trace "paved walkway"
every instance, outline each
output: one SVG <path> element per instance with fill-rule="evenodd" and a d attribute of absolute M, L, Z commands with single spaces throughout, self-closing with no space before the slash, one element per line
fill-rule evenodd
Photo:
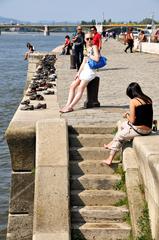
<path fill-rule="evenodd" d="M 127 87 L 130 82 L 138 82 L 141 86 L 144 92 L 150 96 L 153 100 L 154 104 L 154 118 L 159 120 L 159 74 L 158 70 L 159 62 L 159 56 L 157 55 L 140 53 L 127 54 L 122 50 L 126 47 L 116 40 L 111 39 L 103 44 L 103 55 L 107 56 L 108 60 L 108 64 L 106 68 L 99 70 L 98 75 L 100 78 L 99 99 L 101 106 L 100 108 L 88 109 L 83 109 L 83 103 L 86 98 L 86 93 L 76 107 L 74 112 L 62 114 L 61 116 L 67 119 L 69 124 L 77 124 L 81 123 L 90 124 L 104 124 L 108 122 L 112 122 L 116 123 L 121 117 L 123 112 L 125 112 L 128 108 L 129 103 L 129 99 L 125 93 Z M 58 95 L 58 100 L 60 107 L 64 105 L 67 99 L 69 86 L 76 72 L 75 70 L 70 70 L 70 60 L 69 56 L 59 56 L 56 64 L 58 79 L 57 83 Z"/>

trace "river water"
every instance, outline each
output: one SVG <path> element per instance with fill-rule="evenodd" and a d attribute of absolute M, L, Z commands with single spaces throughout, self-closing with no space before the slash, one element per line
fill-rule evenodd
<path fill-rule="evenodd" d="M 9 152 L 4 136 L 4 134 L 21 100 L 24 87 L 26 79 L 28 63 L 23 58 L 24 54 L 26 51 L 26 43 L 31 42 L 34 46 L 36 51 L 51 51 L 51 50 L 64 42 L 65 33 L 53 33 L 49 36 L 45 36 L 41 33 L 2 33 L 0 36 L 0 232 L 6 229 L 7 224 L 8 206 L 10 189 L 11 171 L 10 156 Z M 1 240 L 6 238 L 0 236 Z"/>

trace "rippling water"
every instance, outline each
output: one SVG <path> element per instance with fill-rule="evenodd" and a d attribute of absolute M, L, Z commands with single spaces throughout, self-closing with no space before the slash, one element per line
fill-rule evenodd
<path fill-rule="evenodd" d="M 22 97 L 22 93 L 25 85 L 27 70 L 27 61 L 23 61 L 23 57 L 26 50 L 26 43 L 31 42 L 34 46 L 37 51 L 50 51 L 57 46 L 62 44 L 64 40 L 64 33 L 52 33 L 50 36 L 44 37 L 43 34 L 35 33 L 18 34 L 16 33 L 3 33 L 0 36 L 0 231 L 6 229 L 7 221 L 8 209 L 8 205 L 10 189 L 11 170 L 10 157 L 8 148 L 4 138 L 4 133 L 16 110 Z M 2 239 L 1 235 L 0 239 Z"/>

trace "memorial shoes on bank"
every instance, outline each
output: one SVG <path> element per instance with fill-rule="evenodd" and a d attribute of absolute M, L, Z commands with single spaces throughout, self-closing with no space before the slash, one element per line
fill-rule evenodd
<path fill-rule="evenodd" d="M 35 107 L 34 105 L 34 109 L 46 109 L 47 107 L 48 106 L 44 103 L 45 104 L 38 103 Z"/>
<path fill-rule="evenodd" d="M 24 95 L 29 96 L 31 96 L 36 94 L 37 93 L 36 90 L 30 90 Z"/>
<path fill-rule="evenodd" d="M 21 106 L 20 110 L 25 110 L 23 111 L 30 110 L 34 110 L 34 106 L 32 105 L 26 105 L 22 107 Z"/>
<path fill-rule="evenodd" d="M 38 94 L 37 95 L 33 95 L 28 98 L 31 100 L 39 100 L 40 101 L 44 100 L 44 97 L 42 95 Z"/>
<path fill-rule="evenodd" d="M 29 105 L 30 104 L 30 100 L 28 99 L 23 101 L 20 103 L 23 105 Z"/>
<path fill-rule="evenodd" d="M 54 90 L 47 90 L 42 93 L 45 95 L 54 95 L 55 94 Z"/>
<path fill-rule="evenodd" d="M 24 110 L 25 111 L 29 110 L 42 109 L 46 109 L 47 108 L 47 104 L 45 102 L 44 104 L 38 103 L 36 106 L 32 105 L 26 105 L 20 108 L 20 110 Z"/>

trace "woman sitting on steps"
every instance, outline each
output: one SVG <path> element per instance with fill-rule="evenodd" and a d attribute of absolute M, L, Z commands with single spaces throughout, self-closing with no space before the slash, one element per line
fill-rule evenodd
<path fill-rule="evenodd" d="M 113 159 L 114 159 L 116 152 L 120 150 L 123 145 L 123 143 L 132 139 L 136 136 L 141 136 L 139 135 L 145 136 L 150 134 L 152 130 L 153 113 L 152 102 L 151 98 L 150 98 L 142 92 L 141 88 L 138 83 L 134 82 L 131 82 L 126 91 L 127 96 L 131 99 L 130 102 L 130 112 L 131 113 L 127 112 L 122 116 L 127 119 L 122 125 L 120 130 L 118 130 L 118 131 L 113 139 L 110 143 L 104 145 L 105 149 L 110 149 L 110 153 L 108 158 L 107 159 L 102 161 L 102 165 L 111 165 Z"/>

